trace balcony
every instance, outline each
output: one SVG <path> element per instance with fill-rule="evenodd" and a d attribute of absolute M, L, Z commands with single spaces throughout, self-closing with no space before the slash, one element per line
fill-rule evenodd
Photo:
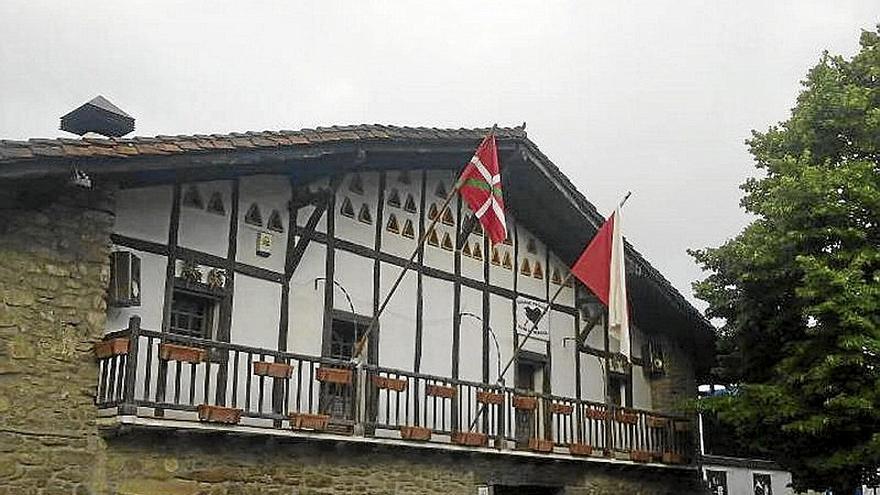
<path fill-rule="evenodd" d="M 297 354 L 169 334 L 140 328 L 138 318 L 132 318 L 127 329 L 107 335 L 94 349 L 100 369 L 95 401 L 106 423 L 156 427 L 204 429 L 407 445 L 430 448 L 478 450 L 484 452 L 612 462 L 625 462 L 680 467 L 689 466 L 693 458 L 691 422 L 686 418 L 558 396 L 536 394 L 511 388 Z"/>

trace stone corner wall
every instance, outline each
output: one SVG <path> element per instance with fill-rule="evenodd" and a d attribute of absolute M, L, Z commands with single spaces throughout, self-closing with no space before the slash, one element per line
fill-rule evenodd
<path fill-rule="evenodd" d="M 687 401 L 696 397 L 697 393 L 697 387 L 692 352 L 684 348 L 681 343 L 664 335 L 661 340 L 665 363 L 665 373 L 661 376 L 652 379 L 651 384 L 652 407 L 659 412 L 671 414 L 681 414 Z"/>
<path fill-rule="evenodd" d="M 91 352 L 92 344 L 102 335 L 105 319 L 105 289 L 109 273 L 110 234 L 113 224 L 113 189 L 83 189 L 56 183 L 38 183 L 3 188 L 0 192 L 0 419 L 0 494 L 93 493 L 102 441 L 95 427 L 94 393 L 98 371 Z"/>

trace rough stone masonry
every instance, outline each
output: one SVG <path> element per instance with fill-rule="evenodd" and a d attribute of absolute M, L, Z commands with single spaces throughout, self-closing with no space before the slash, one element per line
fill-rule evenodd
<path fill-rule="evenodd" d="M 480 484 L 544 484 L 563 488 L 566 494 L 678 494 L 699 492 L 698 476 L 694 471 L 591 465 L 573 462 L 520 460 L 480 454 L 439 452 L 360 445 L 354 442 L 310 442 L 268 438 L 142 430 L 100 431 L 93 397 L 98 375 L 91 347 L 103 334 L 106 311 L 105 295 L 109 274 L 110 233 L 113 226 L 113 187 L 78 188 L 61 183 L 43 182 L 16 187 L 0 187 L 0 495 L 109 494 L 329 494 L 352 493 L 383 494 L 474 494 Z"/>

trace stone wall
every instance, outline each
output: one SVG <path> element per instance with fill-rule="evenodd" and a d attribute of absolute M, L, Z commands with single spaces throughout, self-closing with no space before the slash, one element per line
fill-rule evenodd
<path fill-rule="evenodd" d="M 693 362 L 691 355 L 692 351 L 684 349 L 680 343 L 665 336 L 659 336 L 664 355 L 665 367 L 665 374 L 651 379 L 652 407 L 659 412 L 674 414 L 681 414 L 685 402 L 695 397 L 697 389 Z"/>
<path fill-rule="evenodd" d="M 569 494 L 683 494 L 700 492 L 696 471 L 524 459 L 459 452 L 453 453 L 336 442 L 310 442 L 218 434 L 175 433 L 152 430 L 98 430 L 93 400 L 98 371 L 90 348 L 102 335 L 106 311 L 104 297 L 108 275 L 109 236 L 113 225 L 112 190 L 75 188 L 61 184 L 41 184 L 0 190 L 0 494 L 78 495 L 93 494 L 232 494 L 449 493 L 474 494 L 479 484 L 530 484 L 560 486 Z"/>

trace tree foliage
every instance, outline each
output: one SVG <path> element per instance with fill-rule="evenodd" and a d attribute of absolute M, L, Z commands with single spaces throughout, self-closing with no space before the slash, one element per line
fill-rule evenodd
<path fill-rule="evenodd" d="M 792 471 L 796 488 L 835 489 L 835 493 L 851 493 L 854 486 L 875 476 L 880 462 L 880 182 L 880 33 L 876 31 L 862 32 L 860 52 L 850 59 L 825 53 L 808 74 L 789 119 L 763 132 L 753 132 L 747 143 L 762 176 L 746 181 L 741 205 L 756 218 L 740 234 L 719 247 L 690 252 L 709 274 L 694 286 L 698 297 L 708 302 L 707 316 L 724 322 L 719 331 L 719 366 L 715 371 L 720 383 L 730 384 L 736 392 L 704 403 L 752 449 L 770 456 Z"/>

